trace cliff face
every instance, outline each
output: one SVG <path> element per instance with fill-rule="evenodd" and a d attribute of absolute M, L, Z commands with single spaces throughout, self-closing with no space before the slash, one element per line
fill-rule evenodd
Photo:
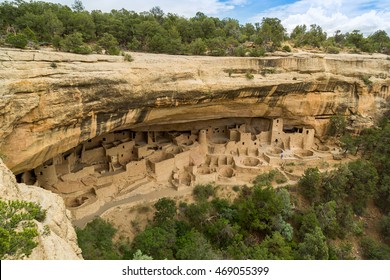
<path fill-rule="evenodd" d="M 24 184 L 17 184 L 13 174 L 3 163 L 0 158 L 0 191 L 2 200 L 21 200 L 35 202 L 42 206 L 42 208 L 47 210 L 46 219 L 41 223 L 37 223 L 39 235 L 38 240 L 38 245 L 33 251 L 29 258 L 35 260 L 73 260 L 82 259 L 81 250 L 77 244 L 77 239 L 75 231 L 71 223 L 71 217 L 70 212 L 66 209 L 63 201 L 61 197 L 49 191 L 32 186 L 28 186 Z M 44 235 L 45 228 L 50 230 Z"/>
<path fill-rule="evenodd" d="M 378 114 L 388 98 L 390 60 L 380 55 L 325 55 L 304 53 L 260 58 L 231 58 L 195 57 L 141 54 L 133 54 L 134 62 L 124 61 L 123 57 L 96 55 L 85 56 L 47 51 L 23 51 L 11 49 L 0 49 L 0 153 L 4 156 L 6 165 L 16 174 L 34 168 L 50 158 L 100 134 L 121 128 L 131 128 L 150 127 L 162 124 L 170 124 L 174 128 L 174 124 L 231 117 L 282 117 L 289 123 L 315 127 L 317 135 L 323 134 L 329 117 L 335 113 L 359 115 L 364 120 L 369 122 Z M 247 73 L 253 73 L 253 79 L 248 78 Z"/>

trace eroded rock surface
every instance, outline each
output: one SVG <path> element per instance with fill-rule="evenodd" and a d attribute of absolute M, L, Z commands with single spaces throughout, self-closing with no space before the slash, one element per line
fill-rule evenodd
<path fill-rule="evenodd" d="M 42 208 L 47 210 L 46 219 L 41 223 L 37 222 L 39 235 L 38 240 L 38 245 L 33 251 L 29 258 L 35 260 L 73 260 L 82 259 L 81 250 L 77 244 L 77 239 L 75 231 L 71 223 L 71 216 L 69 210 L 66 210 L 65 205 L 61 197 L 51 192 L 44 189 L 17 183 L 13 174 L 3 163 L 0 158 L 0 191 L 2 200 L 23 200 L 38 203 Z"/>
<path fill-rule="evenodd" d="M 134 62 L 127 62 L 121 57 L 94 55 L 85 56 L 47 51 L 23 51 L 11 49 L 0 49 L 0 152 L 5 156 L 7 165 L 16 174 L 35 168 L 47 160 L 101 134 L 117 129 L 137 129 L 166 124 L 175 125 L 188 122 L 221 119 L 229 117 L 283 117 L 286 123 L 313 127 L 317 135 L 322 135 L 330 116 L 336 113 L 359 116 L 371 123 L 389 98 L 388 88 L 390 84 L 389 71 L 390 61 L 381 55 L 326 55 L 302 53 L 261 58 L 195 57 L 143 54 L 133 54 Z M 248 79 L 246 73 L 253 73 L 254 79 Z"/>

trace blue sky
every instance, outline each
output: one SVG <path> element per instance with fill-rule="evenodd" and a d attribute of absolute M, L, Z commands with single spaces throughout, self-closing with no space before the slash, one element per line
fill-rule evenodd
<path fill-rule="evenodd" d="M 247 22 L 255 23 L 261 21 L 263 17 L 276 17 L 282 20 L 283 25 L 290 31 L 298 24 L 318 24 L 329 34 L 333 34 L 336 30 L 340 30 L 345 33 L 357 29 L 368 35 L 380 29 L 384 30 L 390 35 L 390 0 L 337 0 L 274 0 L 270 1 L 256 0 L 129 0 L 125 1 L 113 0 L 84 0 L 83 3 L 87 10 L 99 9 L 103 11 L 107 11 L 124 8 L 138 12 L 146 11 L 155 6 L 160 6 L 166 13 L 170 12 L 187 17 L 193 17 L 198 10 L 210 16 L 222 18 L 229 17 L 237 19 L 243 24 Z M 47 1 L 70 5 L 75 1 L 73 0 L 45 0 Z"/>

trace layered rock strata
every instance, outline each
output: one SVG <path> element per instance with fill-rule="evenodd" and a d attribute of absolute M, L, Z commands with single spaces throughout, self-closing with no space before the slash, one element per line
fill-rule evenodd
<path fill-rule="evenodd" d="M 23 51 L 11 49 L 0 49 L 0 151 L 8 167 L 16 174 L 35 168 L 47 160 L 101 134 L 120 129 L 145 129 L 163 125 L 175 126 L 189 122 L 211 120 L 235 117 L 264 117 L 268 118 L 283 117 L 285 123 L 315 128 L 316 136 L 321 136 L 324 132 L 330 116 L 337 114 L 354 115 L 370 124 L 386 105 L 388 98 L 390 60 L 381 55 L 331 55 L 300 53 L 259 58 L 195 57 L 143 54 L 133 53 L 134 62 L 124 61 L 124 57 L 93 55 L 86 56 L 46 51 Z"/>

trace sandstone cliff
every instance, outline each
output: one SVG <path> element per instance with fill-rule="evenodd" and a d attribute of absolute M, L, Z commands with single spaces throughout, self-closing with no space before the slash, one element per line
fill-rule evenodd
<path fill-rule="evenodd" d="M 161 124 L 176 124 L 201 120 L 221 119 L 227 117 L 282 117 L 289 123 L 314 127 L 318 136 L 323 133 L 329 118 L 336 113 L 355 115 L 369 122 L 378 114 L 388 98 L 390 60 L 381 55 L 330 55 L 301 53 L 260 58 L 196 57 L 143 54 L 133 53 L 134 62 L 124 61 L 123 57 L 96 55 L 85 56 L 47 51 L 23 51 L 11 49 L 0 49 L 0 153 L 4 156 L 6 165 L 16 174 L 36 167 L 59 153 L 66 151 L 80 143 L 103 133 L 120 128 L 148 127 Z M 247 73 L 253 73 L 253 79 L 248 78 Z"/>
<path fill-rule="evenodd" d="M 77 239 L 75 231 L 71 223 L 70 216 L 70 212 L 66 209 L 63 201 L 61 197 L 53 193 L 43 189 L 23 184 L 17 184 L 13 174 L 3 163 L 0 158 L 0 192 L 2 200 L 20 200 L 29 201 L 37 203 L 47 210 L 47 215 L 45 220 L 41 223 L 37 223 L 40 234 L 38 240 L 38 245 L 33 251 L 29 258 L 35 260 L 72 260 L 82 259 L 81 250 L 77 244 Z M 45 229 L 50 229 L 44 235 Z"/>

